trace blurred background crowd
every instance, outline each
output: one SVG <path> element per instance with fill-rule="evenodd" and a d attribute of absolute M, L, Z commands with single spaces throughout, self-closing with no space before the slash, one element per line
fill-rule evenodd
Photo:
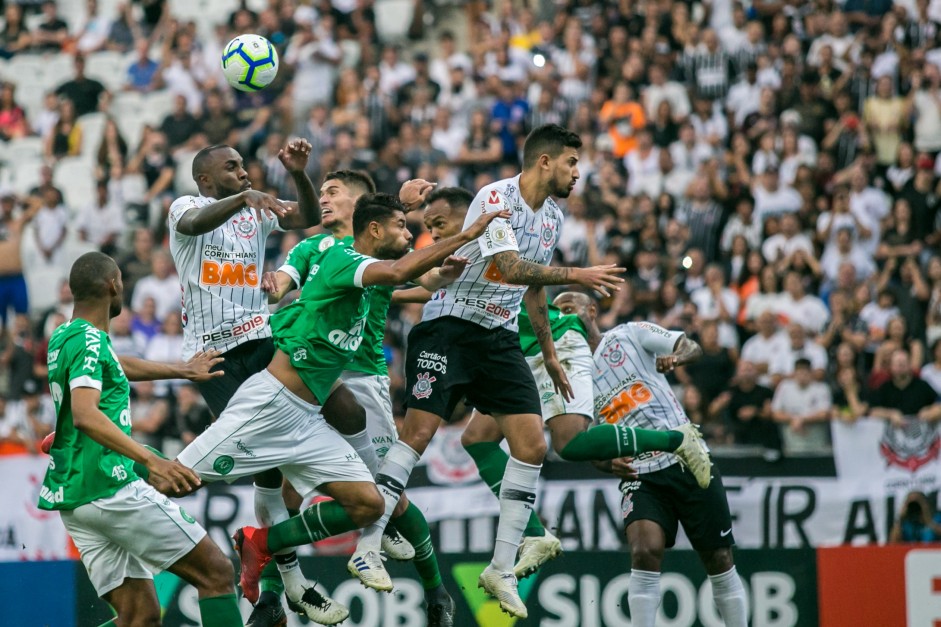
<path fill-rule="evenodd" d="M 185 0 L 4 2 L 0 42 L 0 298 L 5 331 L 0 348 L 0 452 L 30 451 L 55 422 L 45 382 L 45 346 L 51 331 L 71 314 L 71 296 L 64 281 L 71 258 L 95 248 L 115 256 L 124 274 L 126 309 L 112 324 L 115 351 L 174 361 L 181 354 L 180 287 L 167 247 L 166 211 L 175 196 L 196 192 L 189 167 L 196 150 L 211 143 L 229 143 L 241 152 L 254 187 L 291 200 L 296 195 L 276 154 L 288 137 L 304 137 L 314 145 L 309 174 L 318 187 L 324 172 L 344 168 L 365 169 L 383 192 L 396 193 L 403 181 L 419 178 L 472 190 L 518 172 L 521 143 L 529 129 L 546 122 L 562 123 L 582 135 L 580 179 L 570 199 L 556 263 L 570 265 L 617 263 L 628 268 L 628 283 L 616 296 L 599 302 L 601 329 L 642 318 L 689 333 L 705 349 L 702 361 L 676 372 L 677 396 L 716 450 L 761 452 L 769 457 L 829 454 L 829 422 L 877 415 L 898 425 L 941 418 L 941 221 L 937 220 L 941 194 L 941 0 L 696 0 L 582 0 L 427 2 L 416 0 Z M 193 386 L 172 382 L 135 385 L 132 411 L 136 436 L 172 455 L 212 420 Z M 276 83 L 257 94 L 236 93 L 223 81 L 219 65 L 221 47 L 239 32 L 264 34 L 278 49 L 282 64 Z M 402 413 L 404 337 L 420 317 L 420 306 L 404 306 L 390 315 L 386 342 L 397 412 Z M 268 269 L 275 269 L 304 232 L 269 238 Z M 418 247 L 431 241 L 418 214 L 409 218 Z"/>

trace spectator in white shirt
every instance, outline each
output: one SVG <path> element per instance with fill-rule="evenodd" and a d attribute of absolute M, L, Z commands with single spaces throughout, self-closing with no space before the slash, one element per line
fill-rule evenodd
<path fill-rule="evenodd" d="M 762 385 L 772 387 L 772 382 L 769 372 L 772 363 L 780 353 L 788 350 L 788 336 L 779 329 L 775 314 L 768 310 L 758 316 L 756 323 L 758 332 L 747 340 L 743 345 L 741 353 L 741 359 L 750 362 L 754 365 L 759 377 L 758 381 Z"/>
<path fill-rule="evenodd" d="M 777 218 L 786 213 L 797 213 L 801 208 L 803 201 L 799 193 L 791 187 L 780 185 L 778 167 L 774 165 L 769 165 L 762 176 L 756 177 L 752 190 L 755 201 L 755 212 L 758 222 L 764 226 L 769 218 Z"/>
<path fill-rule="evenodd" d="M 745 302 L 745 324 L 746 328 L 752 328 L 758 317 L 765 312 L 770 312 L 776 316 L 779 310 L 779 304 L 783 297 L 779 289 L 780 282 L 776 271 L 770 263 L 762 267 L 759 273 L 759 291 L 750 295 Z"/>
<path fill-rule="evenodd" d="M 836 246 L 828 246 L 822 255 L 820 263 L 825 285 L 835 284 L 839 275 L 840 267 L 847 263 L 853 266 L 856 278 L 860 280 L 866 280 L 876 272 L 875 264 L 871 256 L 865 253 L 860 246 L 854 244 L 853 231 L 850 227 L 843 227 L 837 231 Z"/>
<path fill-rule="evenodd" d="M 761 88 L 757 81 L 757 65 L 750 61 L 740 81 L 734 84 L 729 91 L 725 101 L 726 110 L 734 117 L 735 127 L 741 127 L 749 113 L 757 112 L 761 93 Z"/>
<path fill-rule="evenodd" d="M 662 174 L 660 167 L 659 148 L 653 145 L 652 135 L 649 129 L 644 128 L 637 131 L 637 148 L 624 156 L 624 164 L 628 174 L 627 193 L 632 196 L 644 194 L 653 198 L 658 196 L 662 188 Z"/>
<path fill-rule="evenodd" d="M 642 98 L 648 119 L 655 119 L 659 104 L 664 100 L 670 103 L 674 121 L 685 120 L 691 114 L 691 105 L 686 88 L 679 82 L 667 80 L 667 74 L 664 68 L 658 64 L 653 64 L 649 70 L 649 77 L 650 83 L 642 93 Z"/>
<path fill-rule="evenodd" d="M 801 275 L 795 271 L 790 271 L 785 275 L 784 284 L 784 293 L 778 304 L 778 315 L 787 323 L 795 323 L 801 325 L 808 333 L 815 334 L 821 331 L 826 325 L 829 319 L 829 311 L 819 297 L 806 293 L 802 281 Z"/>
<path fill-rule="evenodd" d="M 831 210 L 824 212 L 818 217 L 816 226 L 818 239 L 824 243 L 824 254 L 828 249 L 836 246 L 837 233 L 840 229 L 849 228 L 852 232 L 855 242 L 865 241 L 871 238 L 873 226 L 870 217 L 860 212 L 852 211 L 849 202 L 849 188 L 845 186 L 838 186 L 833 193 Z"/>
<path fill-rule="evenodd" d="M 824 381 L 829 360 L 826 350 L 821 346 L 808 338 L 806 332 L 800 325 L 791 323 L 787 327 L 787 341 L 782 344 L 781 349 L 775 356 L 769 366 L 769 373 L 773 383 L 776 387 L 784 378 L 790 377 L 793 373 L 796 360 L 803 358 L 809 360 L 814 380 Z"/>
<path fill-rule="evenodd" d="M 775 264 L 784 261 L 798 251 L 802 250 L 810 255 L 814 255 L 812 240 L 800 231 L 798 215 L 789 213 L 781 216 L 780 223 L 780 232 L 766 239 L 762 247 L 762 253 L 767 262 Z"/>
<path fill-rule="evenodd" d="M 80 210 L 75 219 L 75 223 L 80 239 L 93 245 L 106 254 L 114 254 L 119 238 L 124 233 L 125 223 L 124 216 L 125 208 L 120 178 L 113 178 L 109 181 L 100 180 L 96 184 L 96 199 Z"/>
<path fill-rule="evenodd" d="M 721 238 L 720 247 L 723 253 L 727 254 L 732 248 L 732 242 L 736 236 L 741 235 L 745 238 L 749 248 L 754 250 L 761 248 L 762 238 L 762 231 L 761 226 L 754 217 L 754 201 L 749 195 L 743 195 L 736 201 L 735 214 L 726 222 Z"/>
<path fill-rule="evenodd" d="M 711 146 L 698 138 L 692 124 L 685 122 L 679 127 L 679 139 L 668 146 L 674 167 L 692 173 L 696 173 L 702 164 L 714 156 L 714 152 Z"/>
<path fill-rule="evenodd" d="M 297 32 L 291 39 L 285 54 L 284 61 L 295 69 L 292 85 L 294 100 L 294 120 L 303 120 L 307 118 L 308 111 L 317 104 L 331 103 L 338 74 L 337 68 L 342 58 L 342 51 L 333 38 L 333 16 L 326 15 L 315 25 L 299 24 Z M 413 72 L 409 77 L 394 84 L 395 89 L 415 76 Z"/>
<path fill-rule="evenodd" d="M 41 198 L 31 201 L 40 203 L 40 207 L 32 222 L 36 244 L 44 262 L 50 266 L 59 265 L 62 259 L 62 244 L 67 236 L 69 217 L 68 211 L 62 203 L 62 197 L 56 188 L 50 186 L 41 190 Z"/>
<path fill-rule="evenodd" d="M 847 68 L 848 55 L 855 39 L 852 34 L 848 32 L 846 17 L 839 10 L 835 10 L 829 17 L 828 28 L 828 33 L 816 37 L 811 45 L 807 55 L 807 64 L 816 67 L 820 62 L 820 49 L 826 46 L 832 49 L 834 58 L 833 65 L 841 71 Z"/>
<path fill-rule="evenodd" d="M 78 51 L 84 54 L 91 53 L 101 50 L 106 46 L 111 26 L 111 21 L 98 13 L 98 7 L 97 0 L 86 0 L 86 15 L 85 20 L 77 36 L 76 47 Z"/>
<path fill-rule="evenodd" d="M 861 166 L 857 166 L 850 176 L 850 211 L 868 218 L 871 234 L 868 239 L 862 239 L 861 243 L 866 251 L 874 255 L 881 238 L 881 233 L 879 227 L 880 222 L 889 215 L 891 208 L 891 200 L 885 193 L 869 184 L 867 175 Z"/>
<path fill-rule="evenodd" d="M 153 298 L 155 305 L 155 316 L 162 321 L 172 312 L 179 312 L 181 306 L 179 277 L 172 271 L 174 267 L 168 251 L 159 250 L 153 253 L 152 262 L 152 274 L 144 277 L 138 281 L 134 288 L 131 304 L 134 311 L 141 311 L 146 298 Z"/>
<path fill-rule="evenodd" d="M 889 289 L 882 289 L 878 294 L 875 301 L 867 303 L 860 311 L 860 318 L 869 327 L 869 342 L 866 350 L 873 353 L 878 346 L 885 338 L 886 332 L 889 321 L 900 315 L 900 311 L 896 304 L 895 294 Z"/>
<path fill-rule="evenodd" d="M 829 451 L 829 421 L 831 413 L 832 398 L 829 386 L 813 379 L 810 362 L 804 358 L 796 359 L 793 378 L 782 381 L 776 390 L 772 402 L 772 415 L 774 420 L 780 423 L 784 455 L 815 454 L 822 454 Z"/>
<path fill-rule="evenodd" d="M 739 345 L 735 322 L 739 308 L 739 297 L 734 291 L 725 286 L 725 277 L 722 267 L 718 264 L 710 264 L 706 269 L 704 277 L 705 285 L 692 292 L 690 299 L 696 306 L 699 318 L 705 321 L 714 321 L 718 322 L 719 344 L 723 347 L 737 350 Z"/>

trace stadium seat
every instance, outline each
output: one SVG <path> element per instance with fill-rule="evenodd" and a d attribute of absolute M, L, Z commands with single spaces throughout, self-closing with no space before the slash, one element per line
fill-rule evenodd
<path fill-rule="evenodd" d="M 74 211 L 83 207 L 93 201 L 95 193 L 95 182 L 93 161 L 84 157 L 66 157 L 59 161 L 55 167 L 53 178 L 53 183 L 62 190 L 65 197 L 65 204 Z"/>
<path fill-rule="evenodd" d="M 94 160 L 103 136 L 103 131 L 107 116 L 103 113 L 92 113 L 82 116 L 79 120 L 82 131 L 82 138 L 81 155 L 89 159 Z"/>
<path fill-rule="evenodd" d="M 42 109 L 45 95 L 50 90 L 44 85 L 35 82 L 23 81 L 16 85 L 15 98 L 16 102 L 23 108 L 29 121 L 33 122 Z"/>
<path fill-rule="evenodd" d="M 88 55 L 86 62 L 86 74 L 91 78 L 98 80 L 110 91 L 117 91 L 124 83 L 126 74 L 129 63 L 125 55 L 116 51 L 102 51 Z"/>
<path fill-rule="evenodd" d="M 177 165 L 174 178 L 174 188 L 178 195 L 194 194 L 198 194 L 198 189 L 195 182 L 192 177 L 192 165 L 196 152 L 181 152 L 177 154 Z"/>
<path fill-rule="evenodd" d="M 43 165 L 42 159 L 37 157 L 22 157 L 9 163 L 11 174 L 11 184 L 15 192 L 19 195 L 25 195 L 34 187 L 38 185 L 40 181 L 40 171 Z"/>
<path fill-rule="evenodd" d="M 175 94 L 168 90 L 161 90 L 144 95 L 141 111 L 145 120 L 152 125 L 156 126 L 160 124 L 166 116 L 172 112 L 174 106 Z"/>
<path fill-rule="evenodd" d="M 3 154 L 3 159 L 11 163 L 17 163 L 24 160 L 35 159 L 41 159 L 43 150 L 43 142 L 42 138 L 32 136 L 15 139 L 7 143 L 6 148 Z"/>
<path fill-rule="evenodd" d="M 121 189 L 125 203 L 143 203 L 148 188 L 145 177 L 141 174 L 125 174 L 121 180 Z"/>
<path fill-rule="evenodd" d="M 412 0 L 377 0 L 374 9 L 377 34 L 382 42 L 394 42 L 404 39 L 411 23 L 414 11 L 414 6 Z"/>

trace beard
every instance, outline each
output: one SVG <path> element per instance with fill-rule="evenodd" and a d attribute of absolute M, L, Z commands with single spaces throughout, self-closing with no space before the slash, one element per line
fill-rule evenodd
<path fill-rule="evenodd" d="M 123 307 L 122 299 L 120 297 L 115 300 L 112 300 L 109 306 L 109 318 L 114 318 L 118 316 L 122 311 Z"/>
<path fill-rule="evenodd" d="M 400 248 L 395 244 L 384 244 L 376 250 L 375 258 L 385 260 L 393 260 L 400 259 L 408 253 L 409 249 L 408 245 Z"/>
<path fill-rule="evenodd" d="M 550 189 L 550 195 L 560 198 L 567 198 L 571 195 L 572 188 L 570 188 L 568 183 L 564 184 L 559 184 L 557 181 L 553 180 Z"/>

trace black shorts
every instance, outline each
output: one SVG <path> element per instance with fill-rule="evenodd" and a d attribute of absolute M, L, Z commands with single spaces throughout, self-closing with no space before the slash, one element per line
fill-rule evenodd
<path fill-rule="evenodd" d="M 678 463 L 664 469 L 640 475 L 638 479 L 621 481 L 622 511 L 625 527 L 638 520 L 651 520 L 660 525 L 665 532 L 667 549 L 674 546 L 679 523 L 681 523 L 694 549 L 704 551 L 733 546 L 734 542 L 731 517 L 726 495 L 718 469 L 713 465 L 713 478 L 707 490 L 700 488 L 692 474 Z"/>
<path fill-rule="evenodd" d="M 268 366 L 274 355 L 274 345 L 271 337 L 247 342 L 229 350 L 222 354 L 224 361 L 213 368 L 213 372 L 222 368 L 224 375 L 197 384 L 199 390 L 215 417 L 220 415 L 241 384 L 249 378 Z"/>
<path fill-rule="evenodd" d="M 534 378 L 522 352 L 518 334 L 502 327 L 487 329 L 477 324 L 454 317 L 447 316 L 420 323 L 409 332 L 405 367 L 406 378 L 407 407 L 432 413 L 447 421 L 451 420 L 456 406 L 463 399 L 479 411 L 490 415 L 525 414 L 541 415 L 541 406 Z"/>

